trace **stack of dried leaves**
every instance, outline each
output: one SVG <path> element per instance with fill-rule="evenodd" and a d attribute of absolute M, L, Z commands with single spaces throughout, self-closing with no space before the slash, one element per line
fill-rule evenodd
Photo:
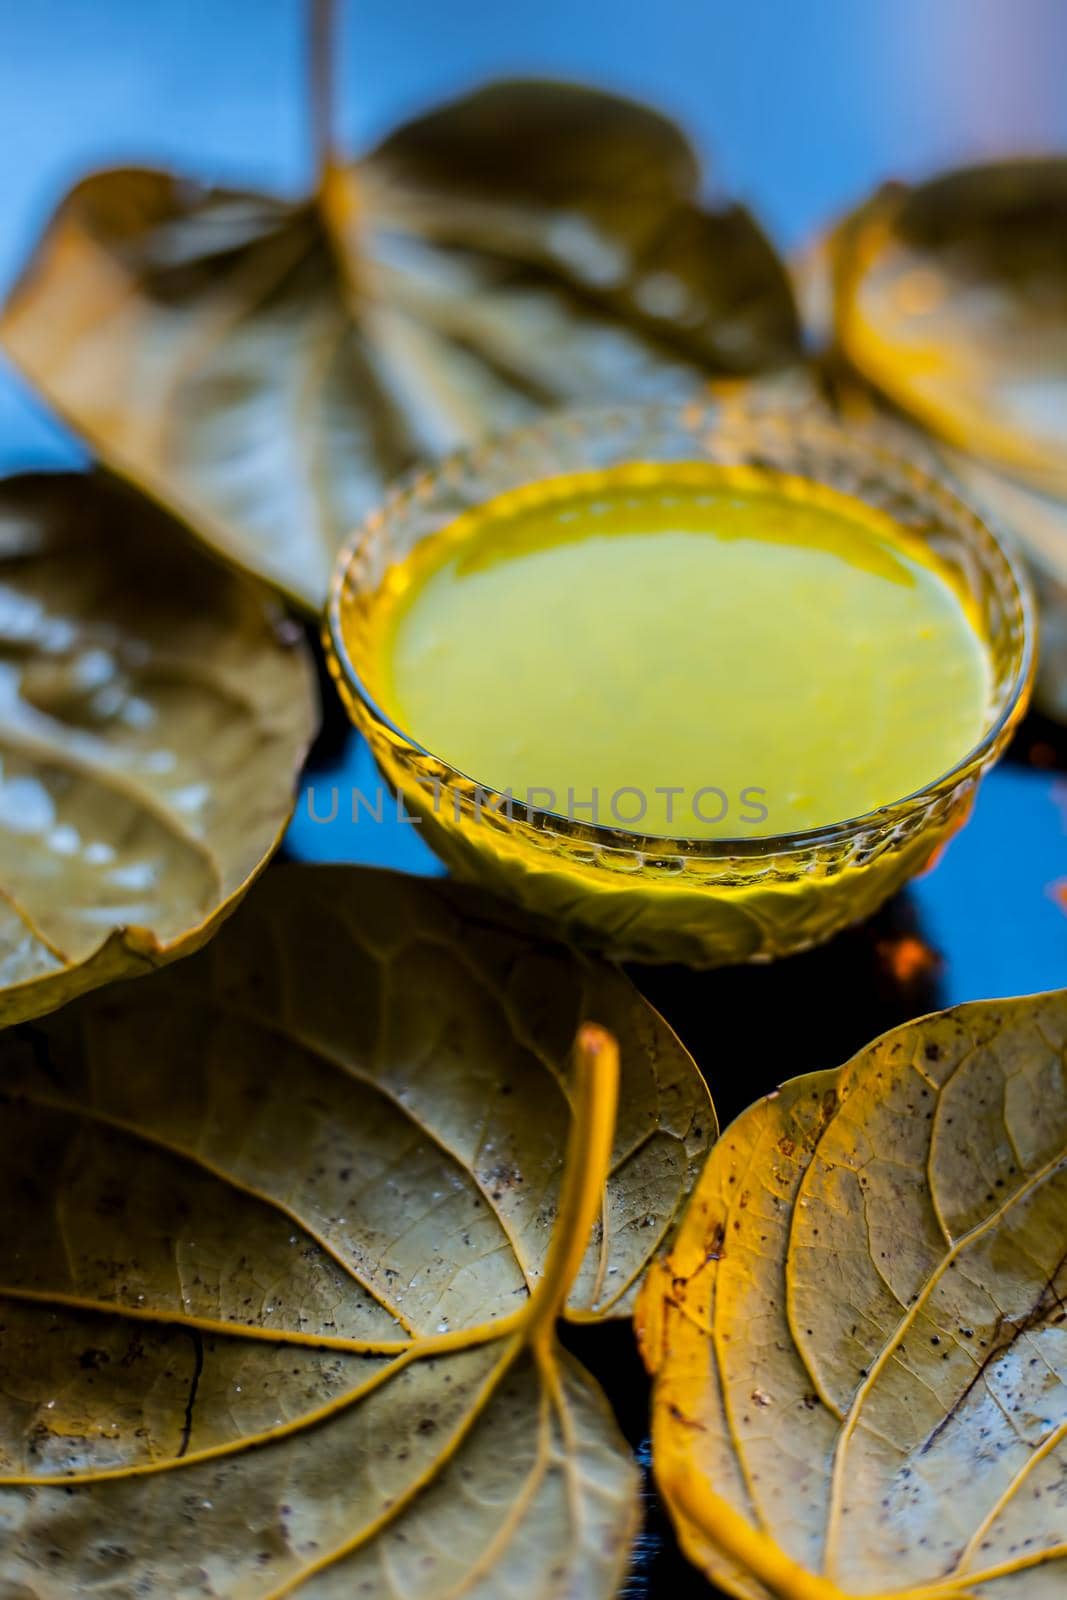
<path fill-rule="evenodd" d="M 845 1595 L 1047 1600 L 1065 1581 L 1067 1000 L 972 1008 L 892 1034 L 843 1070 L 797 1081 L 744 1115 L 720 1143 L 705 1082 L 674 1034 L 617 970 L 546 942 L 478 893 L 350 868 L 273 867 L 218 933 L 277 845 L 316 723 L 313 662 L 285 601 L 316 612 L 339 541 L 407 464 L 551 404 L 701 394 L 715 380 L 797 369 L 799 329 L 786 271 L 744 210 L 702 205 L 695 159 L 677 129 L 648 109 L 576 87 L 498 84 L 401 130 L 356 167 L 328 161 L 317 195 L 297 205 L 141 170 L 91 176 L 62 205 L 0 320 L 0 342 L 114 474 L 18 478 L 0 486 L 1 637 L 7 685 L 0 726 L 0 1597 L 381 1597 L 608 1600 L 623 1580 L 637 1523 L 637 1472 L 598 1383 L 560 1344 L 556 1325 L 629 1316 L 640 1290 L 640 1337 L 655 1375 L 654 1466 L 689 1556 L 726 1590 L 753 1600 L 838 1600 Z M 936 236 L 940 205 L 919 207 L 900 247 L 890 223 L 866 211 L 841 242 L 840 346 L 878 390 L 997 470 L 1005 494 L 1063 494 L 1059 420 L 1031 408 L 1064 351 L 1040 350 L 1020 378 L 1002 352 L 982 368 L 963 303 L 901 389 L 891 348 L 937 288 L 934 270 L 973 272 L 966 249 Z M 1031 286 L 1060 285 L 1035 228 Z M 1034 332 L 1016 305 L 1004 348 Z M 990 273 L 1013 270 L 982 246 Z"/>

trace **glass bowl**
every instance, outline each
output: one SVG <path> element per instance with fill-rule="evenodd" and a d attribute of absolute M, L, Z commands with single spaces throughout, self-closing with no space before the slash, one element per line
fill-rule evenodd
<path fill-rule="evenodd" d="M 901 458 L 872 432 L 852 433 L 812 410 L 747 408 L 733 403 L 550 414 L 537 423 L 462 452 L 400 483 L 355 533 L 336 567 L 324 631 L 329 664 L 353 721 L 367 739 L 380 769 L 431 846 L 453 872 L 517 902 L 559 936 L 598 948 L 614 959 L 709 966 L 774 959 L 810 947 L 869 914 L 933 859 L 969 814 L 980 776 L 1003 750 L 1026 704 L 1034 668 L 1032 604 L 1019 558 L 945 481 Z M 384 712 L 367 686 L 374 681 L 374 607 L 387 572 L 418 544 L 467 511 L 529 482 L 631 462 L 699 461 L 746 466 L 814 481 L 867 502 L 923 538 L 952 571 L 982 624 L 990 655 L 993 685 L 987 721 L 978 744 L 921 790 L 840 823 L 774 837 L 693 839 L 650 837 L 509 801 L 423 747 Z"/>

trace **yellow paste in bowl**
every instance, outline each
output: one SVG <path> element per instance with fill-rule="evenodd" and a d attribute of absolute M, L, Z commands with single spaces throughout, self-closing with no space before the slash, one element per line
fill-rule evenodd
<path fill-rule="evenodd" d="M 370 688 L 394 723 L 414 741 L 478 783 L 542 809 L 645 834 L 692 838 L 772 836 L 844 821 L 905 797 L 952 768 L 980 739 L 988 713 L 992 677 L 987 648 L 959 586 L 922 540 L 858 500 L 803 480 L 702 463 L 628 466 L 540 482 L 496 499 L 421 542 L 407 561 L 391 570 L 376 604 L 377 670 Z"/>

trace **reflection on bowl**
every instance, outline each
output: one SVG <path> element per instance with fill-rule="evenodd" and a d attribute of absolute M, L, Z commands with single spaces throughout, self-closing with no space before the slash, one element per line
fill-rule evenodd
<path fill-rule="evenodd" d="M 969 812 L 979 778 L 1003 749 L 1025 708 L 1033 670 L 1033 625 L 1029 595 L 1018 559 L 947 485 L 897 457 L 867 432 L 857 437 L 820 416 L 801 412 L 691 406 L 558 415 L 449 459 L 401 484 L 357 532 L 340 559 L 333 583 L 325 632 L 330 665 L 351 716 L 427 841 L 454 872 L 512 898 L 568 938 L 595 945 L 617 959 L 711 965 L 771 959 L 806 948 L 869 914 L 936 855 Z M 924 539 L 969 606 L 989 650 L 992 694 L 979 741 L 955 765 L 919 790 L 856 818 L 774 837 L 654 838 L 506 800 L 424 748 L 389 716 L 372 692 L 381 637 L 375 623 L 386 579 L 423 542 L 485 502 L 534 482 L 636 462 L 704 462 L 787 475 L 853 497 L 890 516 L 908 535 Z"/>

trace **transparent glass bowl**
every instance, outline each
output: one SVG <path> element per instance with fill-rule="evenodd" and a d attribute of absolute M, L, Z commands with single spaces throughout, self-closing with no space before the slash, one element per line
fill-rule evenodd
<path fill-rule="evenodd" d="M 560 936 L 599 948 L 615 959 L 707 966 L 772 959 L 810 947 L 869 914 L 933 859 L 969 813 L 979 778 L 1003 749 L 1025 708 L 1035 663 L 1031 601 L 1019 558 L 947 484 L 896 455 L 868 431 L 852 434 L 818 413 L 743 408 L 734 403 L 551 414 L 536 424 L 463 452 L 401 483 L 361 526 L 338 560 L 324 629 L 329 663 L 353 721 L 366 737 L 383 774 L 422 826 L 422 835 L 454 873 L 516 901 Z M 501 801 L 501 797 L 424 748 L 384 712 L 366 686 L 375 679 L 373 610 L 386 573 L 418 544 L 473 507 L 528 482 L 626 463 L 694 460 L 755 467 L 815 481 L 868 502 L 922 537 L 954 572 L 982 622 L 993 668 L 992 704 L 981 739 L 955 766 L 918 791 L 864 815 L 819 828 L 775 837 L 698 840 L 652 837 Z"/>

